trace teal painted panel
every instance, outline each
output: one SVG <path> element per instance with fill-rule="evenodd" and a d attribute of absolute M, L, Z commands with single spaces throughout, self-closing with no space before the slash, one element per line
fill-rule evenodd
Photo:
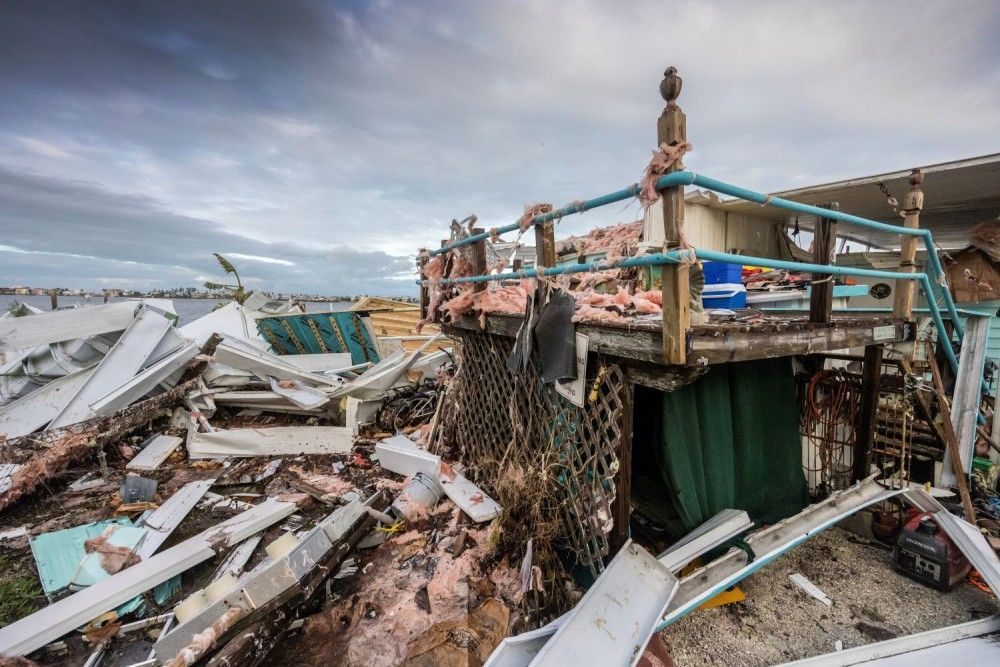
<path fill-rule="evenodd" d="M 43 591 L 48 595 L 64 590 L 69 586 L 81 562 L 86 555 L 84 542 L 100 535 L 108 526 L 115 525 L 132 526 L 131 522 L 126 516 L 115 520 L 106 520 L 42 534 L 28 539 L 37 568 Z"/>
<path fill-rule="evenodd" d="M 257 319 L 257 327 L 261 335 L 268 341 L 275 353 L 282 354 L 350 353 L 354 364 L 369 362 L 376 363 L 381 359 L 366 322 L 369 313 L 361 311 L 342 311 L 337 312 L 298 314 L 268 317 Z"/>

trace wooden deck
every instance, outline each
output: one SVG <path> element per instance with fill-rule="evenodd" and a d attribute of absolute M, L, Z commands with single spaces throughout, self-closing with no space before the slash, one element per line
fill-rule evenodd
<path fill-rule="evenodd" d="M 818 353 L 872 345 L 912 340 L 915 332 L 914 324 L 884 313 L 835 313 L 831 323 L 808 322 L 808 313 L 741 311 L 734 317 L 717 318 L 707 324 L 692 326 L 687 335 L 687 366 L 699 367 L 728 362 Z M 636 322 L 626 325 L 577 325 L 577 331 L 590 337 L 590 351 L 627 359 L 656 364 L 664 364 L 661 322 L 657 320 Z M 491 315 L 486 318 L 486 331 L 503 336 L 515 337 L 523 317 Z M 446 332 L 450 329 L 481 330 L 477 318 L 466 316 L 461 321 L 443 327 Z"/>

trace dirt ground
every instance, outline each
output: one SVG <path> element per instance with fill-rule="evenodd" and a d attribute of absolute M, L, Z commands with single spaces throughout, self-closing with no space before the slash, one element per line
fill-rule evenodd
<path fill-rule="evenodd" d="M 661 633 L 678 667 L 693 665 L 772 665 L 833 651 L 839 639 L 845 649 L 901 635 L 925 631 L 984 617 L 997 611 L 997 599 L 964 581 L 949 593 L 942 593 L 893 572 L 891 551 L 880 543 L 867 543 L 841 528 L 833 528 L 810 540 L 745 580 L 740 587 L 746 595 L 746 601 L 706 610 L 697 610 Z M 830 608 L 801 591 L 788 577 L 799 571 L 833 600 Z"/>

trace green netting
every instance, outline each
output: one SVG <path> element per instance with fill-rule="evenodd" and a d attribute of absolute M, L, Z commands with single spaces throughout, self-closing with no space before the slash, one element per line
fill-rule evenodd
<path fill-rule="evenodd" d="M 677 536 L 694 528 L 725 508 L 745 509 L 756 522 L 770 523 L 799 512 L 807 503 L 806 484 L 801 465 L 801 450 L 796 389 L 789 358 L 719 365 L 691 384 L 667 395 L 657 392 L 642 396 L 639 408 L 652 412 L 658 405 L 663 412 L 660 424 L 646 422 L 644 431 L 653 445 L 640 455 L 638 474 L 667 487 L 660 517 Z"/>

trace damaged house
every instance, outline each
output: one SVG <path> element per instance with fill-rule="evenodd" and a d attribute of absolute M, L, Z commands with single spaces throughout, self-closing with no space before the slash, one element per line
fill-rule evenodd
<path fill-rule="evenodd" d="M 969 657 L 988 664 L 998 658 L 1000 563 L 996 400 L 990 380 L 996 220 L 1000 202 L 997 156 L 782 193 L 762 194 L 690 171 L 687 117 L 678 105 L 680 79 L 671 67 L 660 87 L 666 105 L 657 123 L 657 147 L 638 184 L 562 206 L 531 202 L 513 223 L 486 229 L 474 215 L 452 222 L 443 245 L 418 253 L 420 305 L 367 297 L 345 311 L 307 312 L 254 293 L 192 322 L 178 322 L 169 303 L 132 302 L 0 316 L 0 452 L 0 653 L 13 664 L 152 665 L 474 665 L 907 664 Z M 642 218 L 557 238 L 559 221 L 571 215 L 637 199 Z"/>

